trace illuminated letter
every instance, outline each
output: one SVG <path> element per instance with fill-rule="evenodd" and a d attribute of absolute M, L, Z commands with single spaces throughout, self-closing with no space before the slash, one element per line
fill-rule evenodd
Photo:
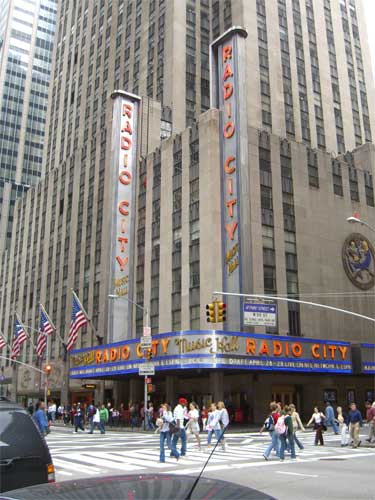
<path fill-rule="evenodd" d="M 341 352 L 342 360 L 345 360 L 346 358 L 347 351 L 347 347 L 345 346 L 338 346 L 339 351 Z"/>
<path fill-rule="evenodd" d="M 129 185 L 131 181 L 132 177 L 131 172 L 127 171 L 128 170 L 124 170 L 120 172 L 119 177 L 119 181 L 124 185 Z"/>
<path fill-rule="evenodd" d="M 234 234 L 237 228 L 238 224 L 238 222 L 234 222 L 230 225 L 231 224 L 226 224 L 225 227 L 228 236 L 230 240 L 233 240 L 234 238 Z"/>
<path fill-rule="evenodd" d="M 278 356 L 282 355 L 282 346 L 281 342 L 278 341 L 274 341 L 273 344 L 273 354 L 274 356 Z"/>
<path fill-rule="evenodd" d="M 128 238 L 120 237 L 118 237 L 118 241 L 119 241 L 121 245 L 120 246 L 120 251 L 123 252 L 126 250 L 126 245 L 128 242 Z"/>
<path fill-rule="evenodd" d="M 129 207 L 129 202 L 125 200 L 123 201 L 121 201 L 118 206 L 119 211 L 123 216 L 127 216 L 129 215 L 129 211 L 123 208 L 125 207 Z"/>
<path fill-rule="evenodd" d="M 251 339 L 247 339 L 246 342 L 246 353 L 249 354 L 255 354 L 255 349 L 256 345 L 255 340 Z"/>
<path fill-rule="evenodd" d="M 123 360 L 127 360 L 129 358 L 130 352 L 129 347 L 127 345 L 123 345 L 121 349 L 121 359 Z"/>
<path fill-rule="evenodd" d="M 136 347 L 136 353 L 138 358 L 142 358 L 143 357 L 143 353 L 141 348 L 141 344 L 139 342 Z"/>
<path fill-rule="evenodd" d="M 259 351 L 259 354 L 267 354 L 265 355 L 269 356 L 269 349 L 268 345 L 266 341 L 262 341 L 261 347 Z"/>
<path fill-rule="evenodd" d="M 125 126 L 121 131 L 121 132 L 125 133 L 125 132 L 129 134 L 130 135 L 132 135 L 132 130 L 131 125 L 129 121 L 126 121 L 126 125 Z"/>
<path fill-rule="evenodd" d="M 117 353 L 116 349 L 112 348 L 110 350 L 110 361 L 115 361 L 117 357 Z"/>
<path fill-rule="evenodd" d="M 132 116 L 132 106 L 128 104 L 123 104 L 123 107 L 122 116 L 127 116 L 129 118 L 133 117 Z"/>
<path fill-rule="evenodd" d="M 294 357 L 300 357 L 302 354 L 302 346 L 298 343 L 293 343 L 292 346 L 292 353 Z"/>
<path fill-rule="evenodd" d="M 229 210 L 228 215 L 231 217 L 233 217 L 233 207 L 236 203 L 236 199 L 233 199 L 226 202 L 226 205 Z"/>
<path fill-rule="evenodd" d="M 226 139 L 228 139 L 232 137 L 235 131 L 235 129 L 234 122 L 230 121 L 228 121 L 224 126 L 223 130 L 223 134 Z"/>
<path fill-rule="evenodd" d="M 335 354 L 337 347 L 334 345 L 329 345 L 328 348 L 331 352 L 331 356 L 334 361 L 335 358 Z"/>
<path fill-rule="evenodd" d="M 231 174 L 235 172 L 236 168 L 235 166 L 230 167 L 229 164 L 235 161 L 235 157 L 233 156 L 229 156 L 226 160 L 224 164 L 224 170 L 226 174 Z"/>
<path fill-rule="evenodd" d="M 167 354 L 168 344 L 169 346 L 170 339 L 166 338 L 168 339 L 161 339 L 161 343 L 163 351 L 163 354 Z"/>
<path fill-rule="evenodd" d="M 229 77 L 233 77 L 233 73 L 230 65 L 228 64 L 226 64 L 224 69 L 223 80 L 224 81 L 226 81 Z"/>
<path fill-rule="evenodd" d="M 101 353 L 102 355 L 101 351 L 96 351 L 95 354 L 96 359 L 96 363 L 99 364 L 101 363 Z"/>
<path fill-rule="evenodd" d="M 313 345 L 311 349 L 312 355 L 313 357 L 318 359 L 319 357 L 320 359 L 319 348 L 319 344 L 313 344 Z"/>
<path fill-rule="evenodd" d="M 223 96 L 224 100 L 226 100 L 230 98 L 232 96 L 233 92 L 233 84 L 230 82 L 225 82 L 223 86 Z"/>
<path fill-rule="evenodd" d="M 125 271 L 125 266 L 127 265 L 128 261 L 128 257 L 126 257 L 123 259 L 119 256 L 117 256 L 116 259 L 120 266 L 120 268 L 121 272 Z"/>
<path fill-rule="evenodd" d="M 121 149 L 128 150 L 131 148 L 132 143 L 130 138 L 125 136 L 122 136 L 121 139 Z"/>
<path fill-rule="evenodd" d="M 227 60 L 232 58 L 232 47 L 231 45 L 227 45 L 223 47 L 222 52 L 223 62 L 224 64 Z"/>

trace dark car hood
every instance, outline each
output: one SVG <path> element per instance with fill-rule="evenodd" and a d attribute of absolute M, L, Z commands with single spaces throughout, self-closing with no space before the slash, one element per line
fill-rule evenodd
<path fill-rule="evenodd" d="M 196 478 L 186 475 L 156 474 L 132 475 L 125 475 L 75 480 L 41 485 L 10 491 L 0 496 L 0 500 L 10 499 L 15 500 L 87 500 L 186 500 Z M 206 500 L 210 499 L 219 500 L 234 500 L 238 499 L 255 500 L 274 500 L 270 496 L 258 491 L 232 483 L 215 479 L 201 478 L 198 483 L 191 497 L 192 500 Z"/>

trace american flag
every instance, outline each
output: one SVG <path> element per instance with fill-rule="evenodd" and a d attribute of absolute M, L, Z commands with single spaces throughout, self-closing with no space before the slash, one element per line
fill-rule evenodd
<path fill-rule="evenodd" d="M 0 350 L 2 350 L 6 345 L 7 347 L 7 342 L 6 342 L 4 337 L 2 337 L 4 336 L 0 334 Z"/>
<path fill-rule="evenodd" d="M 17 317 L 15 323 L 15 328 L 12 347 L 11 358 L 16 358 L 20 353 L 20 349 L 22 344 L 27 340 L 27 336 L 23 326 L 18 319 Z"/>
<path fill-rule="evenodd" d="M 78 330 L 82 327 L 88 324 L 87 318 L 86 317 L 79 302 L 74 293 L 73 295 L 72 312 L 71 321 L 68 340 L 67 345 L 67 351 L 70 351 L 73 347 L 78 337 Z"/>
<path fill-rule="evenodd" d="M 47 314 L 44 310 L 43 306 L 41 304 L 40 311 L 40 321 L 39 334 L 37 340 L 36 352 L 39 357 L 42 357 L 47 345 L 47 335 L 50 335 L 55 329 L 52 323 Z"/>

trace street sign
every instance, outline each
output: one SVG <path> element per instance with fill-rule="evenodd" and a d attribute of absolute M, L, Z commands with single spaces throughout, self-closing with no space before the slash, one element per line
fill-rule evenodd
<path fill-rule="evenodd" d="M 148 337 L 151 336 L 151 327 L 144 327 L 143 330 L 143 334 L 146 338 L 147 335 Z"/>
<path fill-rule="evenodd" d="M 141 348 L 142 350 L 146 349 L 150 349 L 152 346 L 152 340 L 151 336 L 144 336 L 142 337 L 141 338 Z"/>
<path fill-rule="evenodd" d="M 244 319 L 244 325 L 249 326 L 262 326 L 275 327 L 277 324 L 277 304 L 253 303 L 246 303 L 243 305 Z"/>
<path fill-rule="evenodd" d="M 155 373 L 155 365 L 151 363 L 145 363 L 139 366 L 139 375 L 142 376 L 147 376 L 154 375 Z"/>

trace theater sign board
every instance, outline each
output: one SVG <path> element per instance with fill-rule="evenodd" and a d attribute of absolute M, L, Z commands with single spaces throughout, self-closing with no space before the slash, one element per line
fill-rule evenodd
<path fill-rule="evenodd" d="M 183 331 L 155 335 L 152 339 L 153 363 L 156 371 L 182 369 L 211 368 L 313 372 L 352 373 L 350 343 L 344 342 L 254 334 L 210 331 Z M 123 374 L 138 373 L 140 364 L 148 362 L 143 357 L 140 339 L 131 340 L 92 348 L 73 351 L 70 356 L 70 378 L 91 378 Z"/>
<path fill-rule="evenodd" d="M 110 286 L 110 294 L 119 297 L 110 301 L 108 324 L 110 341 L 122 340 L 131 337 L 132 308 L 127 300 L 121 300 L 121 297 L 132 297 L 133 279 L 132 275 L 134 250 L 135 226 L 136 170 L 137 136 L 138 116 L 140 97 L 121 91 L 117 91 L 112 94 L 113 104 L 112 149 L 112 176 L 113 188 L 112 192 L 113 202 L 111 237 Z"/>

